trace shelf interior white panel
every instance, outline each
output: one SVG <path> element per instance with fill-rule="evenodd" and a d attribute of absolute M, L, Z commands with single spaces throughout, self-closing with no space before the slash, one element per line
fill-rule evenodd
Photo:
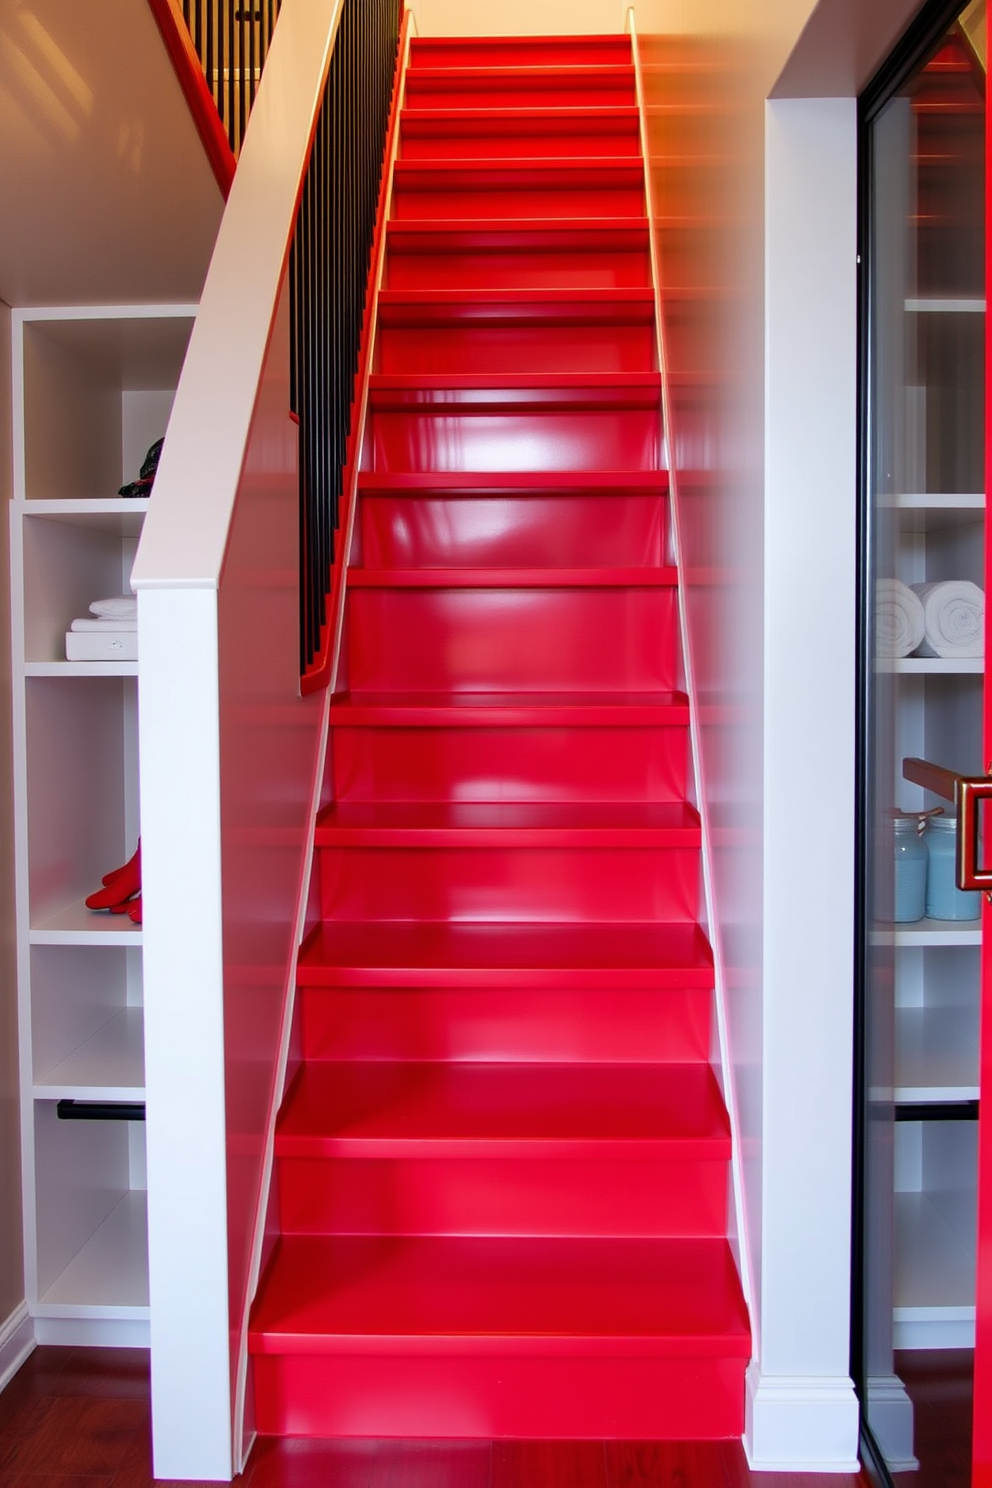
<path fill-rule="evenodd" d="M 899 924 L 876 924 L 869 933 L 870 944 L 877 946 L 922 947 L 981 946 L 980 920 L 970 921 L 949 921 L 924 918 L 918 921 Z"/>
<path fill-rule="evenodd" d="M 138 661 L 108 662 L 53 661 L 27 663 L 25 667 L 25 675 L 29 677 L 62 678 L 133 677 L 138 675 Z"/>
<path fill-rule="evenodd" d="M 30 943 L 37 945 L 140 945 L 142 940 L 142 927 L 135 924 L 127 915 L 87 909 L 84 899 L 78 899 L 60 909 L 33 922 L 30 931 Z M 100 886 L 98 878 L 92 887 L 96 890 Z"/>
<path fill-rule="evenodd" d="M 65 662 L 65 635 L 74 619 L 88 617 L 93 601 L 130 593 L 130 576 L 142 523 L 141 513 L 113 511 L 94 512 L 91 506 L 111 503 L 87 503 L 80 517 L 68 512 L 35 514 L 35 502 L 16 503 L 15 514 L 20 520 L 23 561 L 23 643 L 25 663 Z M 72 506 L 71 502 L 44 503 L 45 508 Z"/>
<path fill-rule="evenodd" d="M 109 1299 L 122 1305 L 142 1305 L 143 1293 L 137 1295 L 133 1278 L 146 1270 L 146 1252 L 143 1242 L 143 1208 L 131 1202 L 113 1219 L 124 1198 L 144 1187 L 144 1122 L 58 1119 L 55 1099 L 34 1100 L 34 1176 L 37 1222 L 37 1291 L 29 1302 L 70 1300 L 80 1305 L 101 1305 Z M 96 1290 L 87 1292 L 82 1285 L 92 1276 Z"/>
<path fill-rule="evenodd" d="M 93 530 L 120 537 L 138 537 L 150 503 L 149 497 L 127 498 L 113 495 L 99 498 L 76 497 L 23 500 L 13 502 L 13 510 L 21 520 L 61 522 L 81 530 Z"/>
<path fill-rule="evenodd" d="M 966 1190 L 955 1193 L 898 1193 L 895 1197 L 896 1242 L 894 1264 L 894 1301 L 897 1308 L 974 1307 L 975 1281 L 975 1232 L 976 1192 Z"/>
<path fill-rule="evenodd" d="M 905 311 L 912 313 L 957 314 L 984 314 L 986 306 L 985 297 L 943 296 L 922 296 L 920 297 L 908 297 L 905 301 Z"/>
<path fill-rule="evenodd" d="M 110 1099 L 144 1099 L 144 1015 L 141 1007 L 125 1007 L 116 1013 L 79 1046 L 57 1064 L 36 1078 L 35 1094 L 47 1098 Z"/>
<path fill-rule="evenodd" d="M 877 674 L 920 675 L 980 675 L 984 673 L 984 657 L 908 657 L 902 658 L 875 657 L 874 669 Z"/>
<path fill-rule="evenodd" d="M 117 676 L 87 679 L 31 678 L 25 686 L 25 745 L 29 910 L 32 927 L 99 935 L 95 922 L 118 917 L 90 914 L 79 902 L 100 887 L 102 875 L 125 863 L 133 853 L 139 832 L 137 809 L 137 692 L 135 679 Z M 119 935 L 131 933 L 114 926 L 109 933 Z"/>
<path fill-rule="evenodd" d="M 87 1316 L 121 1309 L 139 1316 L 148 1314 L 147 1212 L 146 1192 L 133 1189 L 123 1195 L 108 1215 L 39 1298 L 39 1313 L 50 1309 L 67 1316 Z"/>
<path fill-rule="evenodd" d="M 978 1098 L 978 999 L 971 1007 L 903 1007 L 896 1014 L 895 1099 L 899 1101 L 971 1100 Z"/>

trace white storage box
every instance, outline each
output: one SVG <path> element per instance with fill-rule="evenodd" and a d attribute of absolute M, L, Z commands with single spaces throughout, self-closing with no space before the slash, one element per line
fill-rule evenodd
<path fill-rule="evenodd" d="M 80 632 L 70 631 L 66 632 L 66 659 L 70 661 L 132 661 L 138 658 L 138 640 L 137 631 L 109 630 L 105 633 L 90 631 Z"/>

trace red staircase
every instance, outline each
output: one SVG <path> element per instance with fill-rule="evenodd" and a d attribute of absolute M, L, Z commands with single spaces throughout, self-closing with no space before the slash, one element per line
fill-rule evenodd
<path fill-rule="evenodd" d="M 404 111 L 346 609 L 342 672 L 332 704 L 326 808 L 318 820 L 315 894 L 321 915 L 300 956 L 301 1064 L 282 1109 L 276 1140 L 281 1236 L 256 1303 L 251 1334 L 258 1429 L 265 1434 L 435 1437 L 712 1438 L 741 1433 L 750 1329 L 726 1233 L 731 1134 L 711 1055 L 712 956 L 699 920 L 700 826 L 688 796 L 688 708 L 681 681 L 676 571 L 670 564 L 648 232 L 630 42 L 621 38 L 414 42 Z"/>

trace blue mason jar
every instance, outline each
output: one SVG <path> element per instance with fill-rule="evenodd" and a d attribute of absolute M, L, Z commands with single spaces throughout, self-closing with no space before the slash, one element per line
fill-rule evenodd
<path fill-rule="evenodd" d="M 903 923 L 917 921 L 923 918 L 927 908 L 927 884 L 928 850 L 921 834 L 922 820 L 917 814 L 893 816 L 894 856 L 894 922 Z"/>
<path fill-rule="evenodd" d="M 973 920 L 979 917 L 981 910 L 981 892 L 959 890 L 956 883 L 957 818 L 952 815 L 934 815 L 929 818 L 926 835 L 928 854 L 928 867 L 926 901 L 926 914 L 930 917 L 943 920 Z"/>

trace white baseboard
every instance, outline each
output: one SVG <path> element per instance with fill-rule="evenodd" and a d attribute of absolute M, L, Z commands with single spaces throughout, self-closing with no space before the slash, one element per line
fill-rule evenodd
<path fill-rule="evenodd" d="M 23 1301 L 0 1325 L 0 1391 L 3 1390 L 36 1346 L 35 1326 Z"/>
<path fill-rule="evenodd" d="M 37 1344 L 59 1346 L 148 1348 L 150 1344 L 150 1326 L 148 1321 L 141 1319 L 59 1318 L 39 1317 L 33 1321 Z"/>
<path fill-rule="evenodd" d="M 853 1384 L 849 1377 L 764 1376 L 754 1363 L 747 1372 L 745 1450 L 749 1466 L 756 1471 L 857 1473 L 858 1469 L 859 1411 Z"/>
<path fill-rule="evenodd" d="M 870 1376 L 867 1381 L 866 1417 L 890 1472 L 895 1473 L 917 1470 L 920 1465 L 914 1454 L 914 1412 L 912 1402 L 901 1379 L 893 1374 L 882 1376 Z"/>

